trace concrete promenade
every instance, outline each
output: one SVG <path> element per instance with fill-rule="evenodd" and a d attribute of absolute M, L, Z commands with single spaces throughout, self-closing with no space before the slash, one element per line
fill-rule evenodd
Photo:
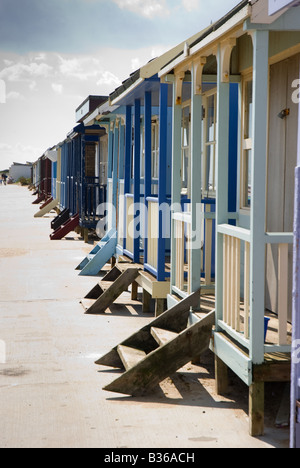
<path fill-rule="evenodd" d="M 150 321 L 152 317 L 142 313 L 139 304 L 130 302 L 128 294 L 124 294 L 108 314 L 101 316 L 85 316 L 79 301 L 96 283 L 98 279 L 79 277 L 74 268 L 91 249 L 73 233 L 63 240 L 51 242 L 49 238 L 51 216 L 41 219 L 33 219 L 38 207 L 31 204 L 34 199 L 28 189 L 17 186 L 0 186 L 0 343 L 7 348 L 0 364 L 0 448 L 181 448 L 185 449 L 239 447 L 259 448 L 288 447 L 289 429 L 276 429 L 271 411 L 280 396 L 281 387 L 266 388 L 266 436 L 257 440 L 248 436 L 248 419 L 247 415 L 248 389 L 237 379 L 231 375 L 231 394 L 221 397 L 214 394 L 213 357 L 210 352 L 202 359 L 201 366 L 188 365 L 173 378 L 163 382 L 156 393 L 145 398 L 130 398 L 105 392 L 101 389 L 118 375 L 117 371 L 96 367 L 94 360 Z M 123 306 L 124 299 L 130 306 Z"/>

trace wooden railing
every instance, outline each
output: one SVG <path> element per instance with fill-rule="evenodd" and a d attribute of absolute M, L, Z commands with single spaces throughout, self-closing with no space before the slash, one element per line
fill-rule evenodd
<path fill-rule="evenodd" d="M 158 198 L 147 198 L 148 212 L 147 235 L 147 263 L 153 270 L 157 271 L 158 265 L 158 249 L 159 227 L 159 209 Z"/>
<path fill-rule="evenodd" d="M 190 215 L 182 213 L 176 213 L 173 215 L 174 229 L 174 233 L 176 245 L 176 271 L 174 281 L 175 279 L 175 287 L 180 291 L 190 293 L 190 288 L 189 278 L 188 276 L 187 286 L 185 279 L 186 274 L 186 270 L 189 271 L 190 261 L 190 253 L 188 249 L 186 249 L 186 235 L 189 235 L 190 229 Z"/>
<path fill-rule="evenodd" d="M 87 177 L 81 185 L 81 194 L 80 207 L 81 219 L 83 223 L 83 226 L 94 226 L 96 222 L 98 222 L 100 218 L 104 214 L 99 212 L 99 205 L 106 204 L 106 185 L 100 185 L 100 179 L 97 177 Z"/>
<path fill-rule="evenodd" d="M 245 229 L 228 225 L 220 225 L 218 228 L 218 233 L 223 235 L 223 309 L 222 320 L 219 321 L 219 325 L 239 342 L 249 349 L 251 339 L 250 326 L 253 301 L 251 299 L 251 254 L 250 231 Z M 289 347 L 288 338 L 288 303 L 289 299 L 288 288 L 288 264 L 289 246 L 293 241 L 293 234 L 289 233 L 267 233 L 265 237 L 265 244 L 278 244 L 278 266 L 277 283 L 278 305 L 278 323 L 277 340 L 271 345 L 265 345 L 266 351 L 287 351 Z M 255 331 L 255 323 L 251 325 Z"/>
<path fill-rule="evenodd" d="M 193 253 L 193 249 L 197 249 L 201 248 L 201 276 L 205 278 L 203 286 L 211 286 L 213 282 L 214 271 L 212 267 L 213 259 L 213 244 L 214 232 L 213 225 L 215 217 L 215 213 L 211 209 L 210 205 L 203 203 L 201 213 L 197 215 L 201 225 L 197 227 L 197 241 L 193 238 L 194 234 L 192 231 L 192 217 L 190 211 L 173 213 L 173 221 L 176 250 L 176 269 L 174 281 L 175 291 L 180 294 L 180 292 L 187 294 L 192 293 L 191 274 L 191 262 Z M 199 243 L 199 236 L 202 237 Z"/>
<path fill-rule="evenodd" d="M 126 246 L 126 253 L 132 256 L 134 251 L 134 196 L 131 194 L 125 194 L 125 218 L 126 216 L 125 223 Z"/>
<path fill-rule="evenodd" d="M 223 229 L 223 315 L 223 321 L 233 330 L 239 333 L 243 333 L 246 339 L 249 339 L 250 298 L 250 232 L 246 230 L 227 225 L 219 226 L 219 231 Z M 244 293 L 243 295 L 241 289 L 242 283 L 242 277 L 244 280 Z M 243 307 L 243 311 L 241 307 L 242 296 L 244 296 Z M 242 257 L 245 260 L 242 262 Z"/>
<path fill-rule="evenodd" d="M 293 233 L 267 233 L 265 237 L 266 239 L 266 244 L 278 246 L 278 262 L 277 285 L 278 318 L 278 336 L 277 345 L 285 347 L 285 346 L 289 345 L 288 334 L 288 322 L 289 318 L 288 314 L 289 306 L 289 254 L 289 245 L 293 244 L 294 236 L 293 238 Z"/>
<path fill-rule="evenodd" d="M 118 203 L 117 214 L 118 212 L 117 219 L 117 223 L 118 241 L 118 245 L 121 249 L 121 253 L 123 251 L 124 243 L 124 230 L 125 214 L 124 210 L 125 206 L 124 185 L 124 180 L 119 180 L 119 185 L 118 196 L 119 198 Z"/>

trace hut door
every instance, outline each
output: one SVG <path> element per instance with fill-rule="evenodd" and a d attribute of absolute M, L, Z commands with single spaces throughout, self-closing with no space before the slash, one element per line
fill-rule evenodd
<path fill-rule="evenodd" d="M 85 165 L 85 176 L 88 177 L 95 177 L 96 154 L 96 147 L 95 143 L 88 143 L 90 144 L 86 144 Z"/>
<path fill-rule="evenodd" d="M 297 159 L 297 138 L 298 116 L 298 106 L 292 101 L 292 95 L 294 91 L 293 84 L 294 80 L 299 79 L 300 53 L 281 62 L 272 65 L 270 69 L 270 89 L 269 144 L 267 190 L 267 232 L 293 232 L 294 194 L 294 175 Z M 277 246 L 267 246 L 267 267 L 266 306 L 271 310 L 277 313 L 277 288 L 278 254 Z M 289 269 L 290 299 L 292 296 L 292 248 L 290 248 L 289 263 Z M 291 305 L 288 311 L 291 315 Z"/>

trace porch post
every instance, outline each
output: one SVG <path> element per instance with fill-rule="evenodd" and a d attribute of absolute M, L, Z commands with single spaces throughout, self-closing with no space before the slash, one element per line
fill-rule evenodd
<path fill-rule="evenodd" d="M 133 261 L 138 264 L 140 260 L 140 237 L 138 233 L 140 229 L 140 196 L 140 168 L 141 138 L 140 129 L 141 131 L 140 117 L 141 119 L 141 104 L 139 99 L 135 100 L 134 125 L 134 239 L 133 246 L 134 244 Z"/>
<path fill-rule="evenodd" d="M 113 199 L 112 203 L 115 208 L 115 213 L 117 213 L 117 194 L 118 172 L 118 167 L 119 145 L 119 126 L 117 122 L 115 122 L 114 135 L 113 159 L 113 171 L 112 175 L 113 181 L 112 187 L 113 195 Z M 116 229 L 117 227 L 117 223 L 116 216 L 114 216 L 112 221 L 113 223 L 112 227 Z"/>
<path fill-rule="evenodd" d="M 165 235 L 166 229 L 164 229 L 164 224 L 166 221 L 164 214 L 163 206 L 166 202 L 166 189 L 167 167 L 167 122 L 168 100 L 168 85 L 160 83 L 159 124 L 160 128 L 159 132 L 159 170 L 158 193 L 159 215 L 158 224 L 159 228 L 158 241 L 157 281 L 165 281 L 165 246 L 166 242 Z"/>
<path fill-rule="evenodd" d="M 217 56 L 218 65 L 217 80 L 217 145 L 216 152 L 217 156 L 216 167 L 217 194 L 216 195 L 216 225 L 224 224 L 228 224 L 228 176 L 229 154 L 229 125 L 230 103 L 230 85 L 229 80 L 224 80 L 223 71 L 223 58 L 221 45 L 219 45 Z M 218 321 L 223 319 L 223 236 L 216 232 L 216 273 L 215 277 L 216 299 L 216 330 L 219 331 Z"/>
<path fill-rule="evenodd" d="M 251 209 L 251 229 L 250 262 L 250 305 L 250 357 L 254 364 L 262 364 L 264 361 L 264 324 L 265 302 L 265 221 L 266 199 L 266 168 L 268 128 L 268 100 L 269 88 L 268 84 L 269 68 L 268 60 L 269 58 L 269 32 L 257 30 L 253 34 L 253 119 L 252 123 L 253 127 L 252 142 L 252 186 Z"/>
<path fill-rule="evenodd" d="M 151 143 L 152 137 L 152 125 L 151 121 L 152 117 L 152 96 L 151 92 L 146 92 L 145 95 L 145 111 L 144 109 L 145 115 L 145 198 L 151 196 L 152 172 L 152 164 L 151 166 L 152 158 L 152 147 Z"/>
<path fill-rule="evenodd" d="M 300 398 L 300 387 L 299 383 L 300 375 L 300 370 L 299 353 L 295 351 L 299 349 L 300 331 L 300 300 L 299 296 L 300 286 L 300 212 L 300 100 L 299 100 L 298 123 L 298 145 L 297 166 L 295 172 L 295 197 L 294 220 L 294 246 L 293 269 L 293 315 L 292 322 L 293 326 L 292 347 L 292 365 L 291 388 L 291 434 L 290 438 L 291 444 L 291 448 L 300 448 L 300 427 L 298 414 L 300 414 L 300 409 L 295 407 Z"/>
<path fill-rule="evenodd" d="M 125 154 L 125 129 L 124 125 L 121 120 L 120 122 L 119 133 L 119 156 L 118 173 L 118 177 L 119 181 L 124 179 L 124 174 Z"/>
<path fill-rule="evenodd" d="M 145 163 L 144 172 L 144 193 L 145 197 L 144 202 L 145 208 L 149 208 L 148 207 L 147 197 L 151 196 L 152 190 L 152 121 L 151 123 L 152 116 L 152 92 L 145 92 L 145 107 L 144 111 L 145 115 L 145 158 L 144 165 Z M 144 230 L 144 263 L 146 264 L 148 261 L 148 217 L 146 213 L 144 223 L 145 221 Z M 144 211 L 147 213 L 147 210 Z"/>
<path fill-rule="evenodd" d="M 132 111 L 131 106 L 126 106 L 125 129 L 125 157 L 124 180 L 124 217 L 123 224 L 124 228 L 123 249 L 126 249 L 126 222 L 127 218 L 126 213 L 126 194 L 130 193 L 131 187 L 131 170 L 132 148 Z"/>
<path fill-rule="evenodd" d="M 130 192 L 131 176 L 131 162 L 132 140 L 132 115 L 131 106 L 126 106 L 126 112 L 125 127 L 126 125 L 125 134 L 125 156 L 124 191 L 124 195 Z"/>
<path fill-rule="evenodd" d="M 112 177 L 113 163 L 113 132 L 111 129 L 111 121 L 109 124 L 108 143 L 108 179 L 111 179 Z"/>
<path fill-rule="evenodd" d="M 261 365 L 264 361 L 264 325 L 265 303 L 265 264 L 266 194 L 267 156 L 268 122 L 269 66 L 269 32 L 257 30 L 253 34 L 253 106 L 252 161 L 251 165 L 252 179 L 251 214 L 250 271 L 250 355 L 253 365 Z M 255 436 L 263 435 L 264 431 L 264 382 L 253 382 L 249 391 L 249 413 L 250 435 Z"/>
<path fill-rule="evenodd" d="M 202 194 L 201 190 L 202 170 L 202 161 L 201 157 L 202 149 L 201 120 L 202 122 L 202 105 L 201 82 L 200 80 L 197 88 L 196 65 L 193 63 L 192 70 L 192 79 L 191 90 L 192 94 L 191 111 L 191 229 L 192 233 L 191 246 L 190 285 L 191 289 L 191 293 L 195 292 L 200 288 L 201 266 L 201 248 L 199 236 L 201 235 L 201 229 L 198 229 L 197 217 L 198 211 L 201 206 L 201 198 Z M 202 80 L 202 70 L 198 79 Z"/>
<path fill-rule="evenodd" d="M 173 87 L 173 104 L 172 135 L 172 166 L 171 207 L 171 289 L 170 293 L 173 294 L 173 287 L 176 281 L 176 243 L 173 216 L 176 206 L 180 205 L 181 201 L 181 126 L 182 112 L 181 101 L 178 101 L 177 96 L 177 91 L 176 78 Z"/>

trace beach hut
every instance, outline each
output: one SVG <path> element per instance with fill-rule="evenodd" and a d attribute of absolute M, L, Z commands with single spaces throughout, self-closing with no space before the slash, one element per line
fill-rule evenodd
<path fill-rule="evenodd" d="M 35 169 L 35 187 L 36 189 L 34 193 L 38 198 L 32 203 L 35 204 L 46 203 L 51 197 L 52 175 L 52 167 L 51 160 L 47 156 L 45 152 L 34 165 Z"/>
<path fill-rule="evenodd" d="M 61 156 L 59 150 L 59 146 L 55 146 L 45 152 L 45 157 L 50 161 L 51 167 L 51 195 L 50 192 L 46 201 L 41 205 L 39 211 L 34 215 L 37 219 L 44 216 L 53 210 L 58 209 L 59 202 L 60 196 L 60 188 L 61 166 Z"/>
<path fill-rule="evenodd" d="M 67 136 L 66 140 L 61 145 L 61 193 L 60 208 L 61 212 L 53 224 L 54 231 L 51 235 L 51 240 L 59 240 L 78 227 L 82 230 L 83 235 L 86 241 L 88 241 L 88 235 L 90 230 L 95 230 L 98 222 L 102 216 L 98 211 L 98 207 L 104 203 L 106 198 L 106 167 L 107 165 L 100 154 L 101 142 L 101 138 L 105 136 L 105 130 L 97 125 L 95 126 L 86 127 L 82 122 L 95 108 L 99 103 L 103 102 L 106 98 L 102 96 L 89 96 L 76 111 L 76 116 L 78 123 Z"/>
<path fill-rule="evenodd" d="M 188 72 L 191 76 L 191 174 L 197 173 L 200 180 L 208 181 L 213 191 L 213 172 L 206 170 L 208 161 L 198 156 L 205 145 L 215 146 L 215 233 L 216 239 L 215 300 L 206 319 L 214 315 L 214 327 L 210 348 L 214 352 L 216 365 L 215 371 L 217 392 L 221 394 L 227 390 L 227 372 L 229 367 L 249 388 L 249 422 L 251 435 L 258 436 L 264 433 L 264 382 L 285 382 L 291 379 L 292 281 L 292 258 L 294 203 L 294 172 L 296 164 L 298 124 L 298 106 L 293 99 L 298 90 L 300 51 L 300 6 L 282 9 L 270 16 L 268 0 L 249 1 L 244 0 L 182 50 L 180 54 L 159 72 L 160 80 L 173 83 L 173 178 L 172 201 L 180 204 L 178 186 L 183 185 L 180 173 L 182 165 L 182 95 Z M 188 358 L 186 348 L 178 346 L 175 354 L 176 341 L 186 332 L 180 327 L 179 337 L 166 334 L 164 345 L 160 351 L 147 348 L 139 355 L 131 349 L 144 350 L 139 339 L 145 335 L 145 329 L 99 360 L 98 364 L 121 366 L 127 358 L 116 358 L 123 351 L 133 359 L 124 374 L 105 389 L 139 395 L 152 387 L 152 383 L 147 380 L 145 370 L 150 362 L 160 379 L 168 371 L 162 350 L 167 346 L 174 350 L 173 361 L 182 365 L 184 356 Z M 214 139 L 207 140 L 199 130 L 202 121 L 208 73 L 212 75 L 208 82 L 216 83 Z M 231 120 L 236 116 L 231 105 L 231 83 L 238 84 L 238 129 L 236 141 L 237 163 L 236 180 L 231 182 Z M 191 267 L 192 277 L 199 285 L 199 260 L 202 247 L 194 243 L 189 247 L 195 249 L 196 268 Z M 201 195 L 196 185 L 191 184 L 191 196 L 202 206 Z M 234 209 L 230 202 L 230 183 L 236 188 L 236 201 Z M 190 315 L 189 340 L 194 336 L 193 328 L 197 320 Z M 153 324 L 154 328 L 162 328 L 174 332 L 166 319 L 165 324 Z M 158 353 L 164 365 L 164 373 L 153 356 Z M 171 278 L 179 274 L 173 258 Z M 187 299 L 173 306 L 174 315 Z M 172 242 L 183 237 L 174 235 L 175 227 L 173 223 Z M 206 336 L 198 336 L 198 348 L 200 341 L 207 343 Z M 180 212 L 180 224 L 188 217 Z M 198 327 L 203 326 L 203 318 L 198 316 Z M 181 248 L 181 266 L 185 256 Z"/>
<path fill-rule="evenodd" d="M 293 241 L 294 173 L 296 163 L 298 108 L 292 100 L 294 81 L 299 78 L 300 37 L 299 30 L 300 7 L 280 11 L 273 16 L 269 16 L 268 1 L 261 0 L 257 2 L 242 2 L 208 31 L 190 47 L 188 60 L 183 57 L 169 67 L 174 69 L 175 83 L 180 79 L 177 72 L 184 63 L 191 62 L 194 69 L 201 57 L 215 56 L 217 63 L 216 184 L 216 329 L 213 333 L 212 349 L 216 356 L 216 372 L 217 388 L 220 393 L 226 389 L 226 368 L 231 368 L 249 387 L 250 434 L 257 435 L 263 434 L 264 383 L 268 381 L 284 381 L 290 379 L 291 323 L 291 245 Z M 239 123 L 237 190 L 237 200 L 235 212 L 231 213 L 228 206 L 228 196 L 230 159 L 228 142 L 230 138 L 230 85 L 232 74 L 239 83 Z M 267 322 L 271 326 L 266 336 Z"/>
<path fill-rule="evenodd" d="M 118 88 L 109 96 L 111 106 L 119 108 L 114 112 L 122 115 L 119 127 L 118 119 L 114 121 L 115 134 L 111 135 L 115 143 L 109 152 L 109 166 L 108 191 L 116 217 L 110 227 L 115 229 L 117 240 L 115 256 L 122 259 L 122 276 L 130 275 L 125 268 L 132 270 L 132 261 L 137 270 L 133 288 L 141 287 L 143 291 L 143 302 L 144 310 L 149 310 L 149 302 L 151 298 L 155 299 L 157 316 L 166 309 L 166 299 L 170 289 L 170 243 L 171 209 L 172 151 L 172 107 L 173 103 L 172 88 L 158 79 L 158 72 L 181 51 L 185 44 L 185 42 L 150 62 L 135 72 Z M 102 241 L 96 257 L 94 252 L 82 263 L 81 274 L 97 274 L 110 257 L 104 256 L 104 242 Z M 87 310 L 95 313 L 98 308 L 94 305 Z M 182 198 L 182 204 L 189 199 L 185 193 Z M 198 34 L 189 39 L 191 42 L 199 38 Z M 103 296 L 97 300 L 104 307 Z M 102 109 L 95 118 L 100 120 Z M 101 263 L 97 263 L 97 258 L 101 259 Z M 110 116 L 107 110 L 105 117 Z M 124 287 L 129 285 L 124 281 Z"/>

